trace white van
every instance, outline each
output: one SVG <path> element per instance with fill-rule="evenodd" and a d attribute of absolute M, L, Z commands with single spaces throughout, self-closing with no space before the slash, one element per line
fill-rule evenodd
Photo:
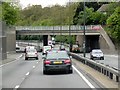
<path fill-rule="evenodd" d="M 47 50 L 51 50 L 52 49 L 51 46 L 43 46 L 43 50 L 42 53 L 43 55 L 47 53 L 46 52 Z"/>

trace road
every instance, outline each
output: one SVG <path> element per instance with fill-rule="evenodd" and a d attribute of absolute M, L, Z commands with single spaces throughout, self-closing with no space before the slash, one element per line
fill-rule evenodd
<path fill-rule="evenodd" d="M 12 63 L 6 65 L 1 68 L 0 69 L 2 69 L 2 87 L 5 88 L 95 88 L 100 88 L 100 86 L 96 84 L 93 80 L 84 74 L 84 72 L 80 71 L 78 67 L 77 69 L 75 64 L 73 64 L 73 68 L 74 70 L 73 74 L 65 74 L 64 72 L 58 73 L 53 74 L 43 75 L 42 70 L 43 63 L 42 60 L 42 56 L 40 52 L 39 54 L 39 60 L 30 60 L 26 61 L 25 62 L 24 57 L 20 59 L 15 61 Z"/>
<path fill-rule="evenodd" d="M 105 56 L 104 60 L 95 60 L 95 61 L 103 64 L 114 68 L 117 69 L 119 69 L 120 70 L 118 67 L 118 61 L 119 63 L 118 55 L 110 55 L 104 54 L 104 58 Z M 86 55 L 87 58 L 90 58 L 90 54 L 88 52 Z M 82 54 L 78 54 L 82 56 L 84 55 Z"/>
<path fill-rule="evenodd" d="M 104 54 L 105 57 L 104 60 L 96 60 L 96 62 L 100 62 L 100 63 L 103 63 L 105 65 L 112 67 L 116 69 L 120 70 L 120 68 L 118 67 L 118 62 L 120 62 L 118 61 L 119 59 L 118 59 L 118 55 L 109 55 L 109 54 Z M 36 47 L 37 45 L 41 45 L 42 46 L 42 43 L 35 43 L 34 42 L 32 43 L 32 42 L 29 42 L 29 44 L 35 45 Z M 19 42 L 19 43 L 21 43 L 21 45 L 24 44 L 28 45 L 28 42 Z M 86 56 L 87 58 L 90 58 L 90 54 L 89 53 L 86 53 Z M 24 51 L 24 49 L 25 47 L 21 47 L 21 50 Z M 68 47 L 66 47 L 66 50 L 68 50 L 69 51 L 69 48 Z M 79 54 L 80 55 L 83 56 L 83 54 Z M 18 42 L 17 42 L 18 43 Z"/>

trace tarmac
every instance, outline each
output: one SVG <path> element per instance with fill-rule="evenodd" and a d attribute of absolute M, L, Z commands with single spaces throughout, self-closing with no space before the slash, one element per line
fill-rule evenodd
<path fill-rule="evenodd" d="M 12 61 L 19 59 L 22 57 L 23 57 L 24 54 L 22 53 L 8 53 L 7 55 L 7 59 L 1 60 L 0 62 L 0 66 L 1 66 Z"/>

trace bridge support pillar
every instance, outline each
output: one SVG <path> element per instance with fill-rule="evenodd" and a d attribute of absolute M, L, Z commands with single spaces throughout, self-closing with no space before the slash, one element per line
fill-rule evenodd
<path fill-rule="evenodd" d="M 43 35 L 43 46 L 47 46 L 48 44 L 48 35 Z"/>
<path fill-rule="evenodd" d="M 48 40 L 52 40 L 52 38 L 49 34 L 48 36 Z"/>
<path fill-rule="evenodd" d="M 83 35 L 77 35 L 76 38 L 77 43 L 78 41 L 79 46 L 82 46 L 83 44 Z"/>

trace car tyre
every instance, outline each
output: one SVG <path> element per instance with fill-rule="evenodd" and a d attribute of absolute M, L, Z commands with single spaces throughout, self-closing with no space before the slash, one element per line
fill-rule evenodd
<path fill-rule="evenodd" d="M 36 57 L 36 60 L 38 60 L 38 57 Z"/>
<path fill-rule="evenodd" d="M 69 70 L 69 73 L 72 74 L 73 72 L 73 70 Z"/>
<path fill-rule="evenodd" d="M 47 72 L 46 70 L 43 70 L 43 73 L 44 75 L 48 73 Z"/>
<path fill-rule="evenodd" d="M 25 60 L 28 60 L 27 56 L 26 58 L 25 56 Z"/>

